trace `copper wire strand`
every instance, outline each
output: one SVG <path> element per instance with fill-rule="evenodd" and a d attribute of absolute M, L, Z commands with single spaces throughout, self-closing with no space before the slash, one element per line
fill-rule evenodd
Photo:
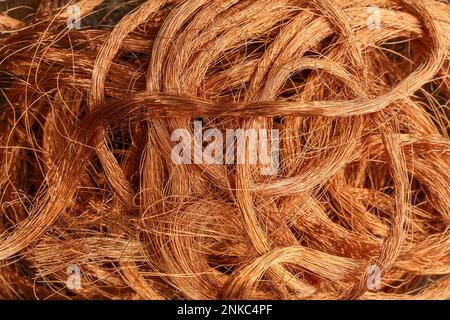
<path fill-rule="evenodd" d="M 0 299 L 450 299 L 450 4 L 435 0 L 186 0 L 130 1 L 134 8 L 113 25 L 84 26 L 80 29 L 66 29 L 69 5 L 77 5 L 83 18 L 101 11 L 102 1 L 41 1 L 37 11 L 22 20 L 5 14 L 0 15 L 0 273 Z M 224 133 L 230 129 L 278 129 L 280 133 L 280 168 L 274 175 L 263 175 L 258 164 L 175 164 L 170 156 L 175 144 L 170 133 L 181 128 L 193 134 L 194 121 L 200 120 L 205 128 L 215 128 Z M 80 288 L 68 287 L 68 269 L 71 265 L 80 269 Z M 382 24 L 375 28 L 368 27 L 369 5 L 378 7 Z M 382 272 L 379 290 L 368 286 L 373 265 Z M 107 9 L 103 21 L 126 3 Z"/>

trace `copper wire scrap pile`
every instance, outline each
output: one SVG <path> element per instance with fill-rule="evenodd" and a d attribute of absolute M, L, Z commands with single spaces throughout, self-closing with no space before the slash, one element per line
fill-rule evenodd
<path fill-rule="evenodd" d="M 450 299 L 450 6 L 446 1 L 428 0 L 245 0 L 43 1 L 19 17 L 10 0 L 0 16 L 0 299 Z M 193 134 L 196 120 L 203 124 L 203 130 L 215 129 L 224 134 L 230 129 L 279 130 L 279 168 L 272 174 L 263 174 L 260 163 L 208 163 L 204 161 L 181 164 L 173 162 L 173 133 L 180 129 Z M 119 17 L 117 23 L 108 23 L 110 15 Z M 71 20 L 74 13 L 80 13 L 81 20 Z M 244 149 L 244 159 L 249 159 L 249 149 Z"/>

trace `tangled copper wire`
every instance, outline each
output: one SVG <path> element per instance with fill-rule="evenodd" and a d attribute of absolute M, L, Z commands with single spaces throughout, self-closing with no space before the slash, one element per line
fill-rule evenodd
<path fill-rule="evenodd" d="M 0 81 L 1 85 L 0 126 L 0 298 L 7 299 L 450 299 L 450 75 L 450 7 L 446 2 L 431 0 L 151 0 L 139 3 L 114 26 L 98 25 L 67 29 L 68 5 L 77 5 L 83 17 L 95 14 L 102 0 L 70 2 L 43 1 L 36 12 L 21 20 L 5 14 L 0 15 Z M 182 128 L 191 131 L 193 122 L 199 118 L 205 127 L 219 130 L 277 128 L 280 133 L 280 170 L 274 175 L 264 175 L 251 164 L 174 164 L 171 157 L 173 131 Z M 370 8 L 379 8 L 381 25 L 369 27 Z M 371 269 L 380 271 L 379 287 L 370 287 Z M 67 282 L 75 267 L 81 280 L 75 288 Z"/>

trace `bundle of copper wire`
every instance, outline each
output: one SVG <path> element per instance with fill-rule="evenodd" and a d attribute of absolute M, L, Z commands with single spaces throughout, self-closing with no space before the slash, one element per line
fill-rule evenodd
<path fill-rule="evenodd" d="M 117 24 L 85 24 L 102 6 L 102 0 L 83 0 L 76 2 L 41 1 L 39 7 L 21 20 L 6 12 L 0 15 L 0 218 L 0 298 L 7 299 L 450 299 L 450 74 L 450 7 L 447 2 L 431 0 L 152 0 L 135 2 Z M 275 174 L 263 175 L 258 165 L 243 163 L 212 164 L 206 163 L 177 164 L 172 161 L 173 131 L 183 129 L 193 133 L 194 121 L 223 132 L 230 129 L 279 129 L 279 169 Z M 81 28 L 68 27 L 72 7 L 80 9 Z M 370 286 L 376 274 L 380 283 Z M 105 16 L 118 8 L 110 7 Z"/>

